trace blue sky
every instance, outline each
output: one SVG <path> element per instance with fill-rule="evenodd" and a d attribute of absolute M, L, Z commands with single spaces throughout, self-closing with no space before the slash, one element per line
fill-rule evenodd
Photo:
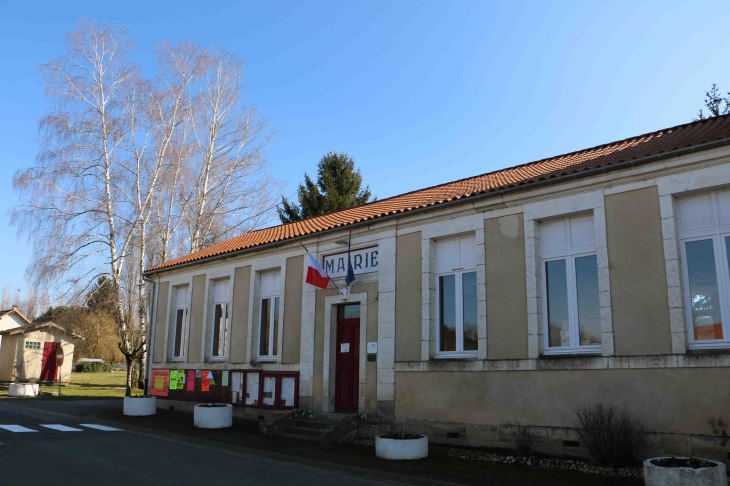
<path fill-rule="evenodd" d="M 137 44 L 134 59 L 148 75 L 153 72 L 152 51 L 158 42 L 192 40 L 204 46 L 225 46 L 246 61 L 247 104 L 255 104 L 277 135 L 267 151 L 272 175 L 286 181 L 286 192 L 292 194 L 305 172 L 314 173 L 318 159 L 329 150 L 348 152 L 354 159 L 378 198 L 575 150 L 691 121 L 702 103 L 703 93 L 713 81 L 730 91 L 730 5 L 725 1 L 575 1 L 380 1 L 142 2 L 103 2 L 93 1 L 37 2 L 0 0 L 0 286 L 26 287 L 24 271 L 31 257 L 25 242 L 16 240 L 14 228 L 8 228 L 7 210 L 18 201 L 10 186 L 13 172 L 35 162 L 38 120 L 48 108 L 36 67 L 63 53 L 62 38 L 82 16 L 128 27 Z"/>

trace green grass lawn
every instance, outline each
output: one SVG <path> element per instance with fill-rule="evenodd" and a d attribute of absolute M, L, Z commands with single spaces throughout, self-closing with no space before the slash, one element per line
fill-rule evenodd
<path fill-rule="evenodd" d="M 88 398 L 120 398 L 124 396 L 125 392 L 125 385 L 126 373 L 122 371 L 108 373 L 93 373 L 73 372 L 70 384 L 61 387 L 61 397 Z M 40 386 L 41 391 L 48 391 L 57 392 L 59 386 Z M 142 390 L 132 389 L 133 396 L 142 395 Z M 7 390 L 0 390 L 0 397 L 7 397 Z M 39 398 L 52 398 L 39 395 Z"/>

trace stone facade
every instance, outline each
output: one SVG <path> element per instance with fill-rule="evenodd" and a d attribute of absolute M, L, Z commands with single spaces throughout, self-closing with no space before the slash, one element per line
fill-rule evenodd
<path fill-rule="evenodd" d="M 304 283 L 307 263 L 300 241 L 318 258 L 344 251 L 350 228 L 331 231 L 266 248 L 152 272 L 158 288 L 152 367 L 167 369 L 253 370 L 298 373 L 299 407 L 321 412 L 335 412 L 337 305 L 360 302 L 359 411 L 402 431 L 424 433 L 439 441 L 469 445 L 503 447 L 510 441 L 503 426 L 517 420 L 540 428 L 545 452 L 571 453 L 575 435 L 573 424 L 575 407 L 601 401 L 626 407 L 645 421 L 652 432 L 652 451 L 673 454 L 699 453 L 725 461 L 730 447 L 710 425 L 712 419 L 730 420 L 722 385 L 730 376 L 730 344 L 709 351 L 690 345 L 687 294 L 677 226 L 677 197 L 730 187 L 730 148 L 718 148 L 538 188 L 495 195 L 351 227 L 352 248 L 378 248 L 378 271 L 359 275 L 346 297 L 333 287 L 323 291 Z M 555 353 L 548 343 L 540 225 L 555 218 L 592 215 L 597 276 L 600 345 L 592 353 Z M 475 244 L 476 312 L 476 350 L 470 357 L 442 359 L 439 352 L 438 279 L 434 269 L 438 240 L 461 235 L 473 236 Z M 275 360 L 259 360 L 260 323 L 259 275 L 279 268 L 282 280 L 278 339 L 280 351 Z M 212 359 L 208 352 L 213 316 L 210 281 L 229 278 L 232 290 L 229 349 L 223 359 Z M 182 284 L 190 287 L 186 357 L 173 360 L 168 352 L 175 323 L 173 288 Z M 368 356 L 367 343 L 378 343 L 375 357 Z M 252 409 L 245 416 L 262 416 Z"/>

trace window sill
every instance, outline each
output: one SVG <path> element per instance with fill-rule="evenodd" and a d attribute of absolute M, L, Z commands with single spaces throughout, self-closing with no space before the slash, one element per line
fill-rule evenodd
<path fill-rule="evenodd" d="M 478 352 L 468 353 L 464 353 L 454 352 L 452 353 L 437 353 L 434 357 L 434 359 L 439 360 L 474 360 L 478 359 Z"/>
<path fill-rule="evenodd" d="M 703 354 L 725 354 L 730 353 L 730 342 L 724 342 L 712 343 L 691 343 L 687 351 L 687 354 L 694 354 L 698 355 Z"/>
<path fill-rule="evenodd" d="M 276 363 L 277 361 L 277 357 L 275 356 L 271 357 L 258 357 L 255 362 L 260 363 Z"/>
<path fill-rule="evenodd" d="M 183 362 L 185 362 L 185 357 L 174 357 L 172 358 L 171 358 L 170 362 L 178 363 Z"/>
<path fill-rule="evenodd" d="M 227 361 L 227 357 L 223 356 L 225 357 L 210 357 L 208 360 L 208 362 L 225 362 Z"/>
<path fill-rule="evenodd" d="M 593 350 L 579 350 L 571 349 L 573 350 L 557 352 L 553 351 L 545 351 L 538 359 L 563 359 L 586 358 L 591 358 L 602 357 L 602 352 Z"/>

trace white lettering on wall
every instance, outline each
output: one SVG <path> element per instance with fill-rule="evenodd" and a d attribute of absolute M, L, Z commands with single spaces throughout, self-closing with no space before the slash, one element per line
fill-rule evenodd
<path fill-rule="evenodd" d="M 378 271 L 378 247 L 372 247 L 363 249 L 351 250 L 350 254 L 353 268 L 355 275 L 376 272 Z M 332 255 L 323 256 L 323 267 L 329 276 L 333 278 L 345 277 L 347 272 L 347 251 Z"/>

